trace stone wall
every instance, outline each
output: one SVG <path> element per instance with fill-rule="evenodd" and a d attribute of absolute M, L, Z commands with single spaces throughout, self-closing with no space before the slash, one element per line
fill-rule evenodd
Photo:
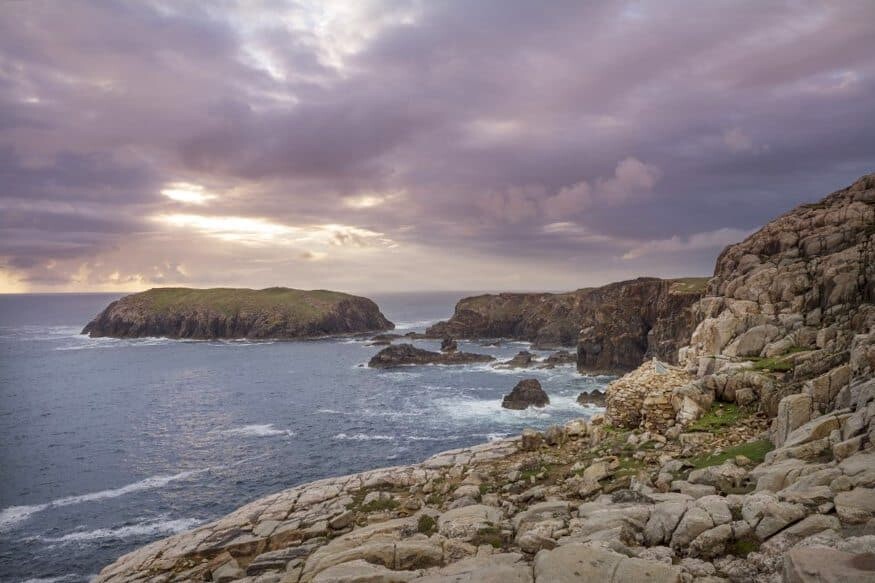
<path fill-rule="evenodd" d="M 606 421 L 613 426 L 634 429 L 640 428 L 645 430 L 661 433 L 676 424 L 677 411 L 672 403 L 672 397 L 676 390 L 689 384 L 693 379 L 692 375 L 680 368 L 671 366 L 654 359 L 608 385 L 606 392 Z"/>

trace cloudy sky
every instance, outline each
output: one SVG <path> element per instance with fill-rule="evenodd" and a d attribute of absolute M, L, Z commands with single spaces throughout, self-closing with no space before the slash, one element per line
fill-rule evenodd
<path fill-rule="evenodd" d="M 214 2 L 30 0 L 0 4 L 0 291 L 127 291 L 162 285 L 330 288 L 350 291 L 571 289 L 641 275 L 710 275 L 718 251 L 784 211 L 844 186 L 875 167 L 875 2 L 862 1 L 605 2 L 231 0 Z"/>

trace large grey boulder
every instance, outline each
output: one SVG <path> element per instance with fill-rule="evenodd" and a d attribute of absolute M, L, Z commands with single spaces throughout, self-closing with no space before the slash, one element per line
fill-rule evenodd
<path fill-rule="evenodd" d="M 502 517 L 501 511 L 496 508 L 484 505 L 471 505 L 449 510 L 439 517 L 437 523 L 440 534 L 449 538 L 458 538 L 470 540 L 482 530 L 495 527 L 500 521 Z"/>
<path fill-rule="evenodd" d="M 552 550 L 541 551 L 536 555 L 534 566 L 535 581 L 546 583 L 626 583 L 630 582 L 643 583 L 678 583 L 682 581 L 680 569 L 663 563 L 627 557 L 615 552 L 576 543 L 572 543 Z"/>
<path fill-rule="evenodd" d="M 516 553 L 500 553 L 489 556 L 464 559 L 441 568 L 434 572 L 418 578 L 412 579 L 412 583 L 531 583 L 533 579 L 531 566 L 524 562 L 522 554 Z"/>
<path fill-rule="evenodd" d="M 875 554 L 852 554 L 821 546 L 811 547 L 797 547 L 792 549 L 784 555 L 783 572 L 783 583 L 872 583 L 875 579 Z"/>
<path fill-rule="evenodd" d="M 848 524 L 852 524 L 865 523 L 875 516 L 875 489 L 865 488 L 856 488 L 850 491 L 838 493 L 835 497 L 835 504 L 837 513 L 842 522 Z"/>

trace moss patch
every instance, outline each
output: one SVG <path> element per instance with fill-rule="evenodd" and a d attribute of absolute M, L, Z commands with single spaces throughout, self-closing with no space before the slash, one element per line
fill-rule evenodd
<path fill-rule="evenodd" d="M 734 404 L 726 403 L 719 403 L 711 408 L 708 412 L 699 419 L 689 425 L 687 429 L 692 432 L 714 432 L 726 427 L 736 424 L 746 413 L 744 409 Z"/>
<path fill-rule="evenodd" d="M 729 547 L 728 552 L 738 557 L 746 557 L 749 553 L 757 551 L 761 545 L 756 539 L 750 538 L 743 538 L 732 542 L 732 543 Z"/>
<path fill-rule="evenodd" d="M 764 461 L 765 455 L 775 447 L 772 444 L 769 440 L 758 440 L 729 448 L 718 454 L 710 454 L 690 459 L 690 463 L 697 469 L 723 464 L 724 462 L 737 456 L 742 455 L 750 459 L 754 464 L 758 464 Z"/>
<path fill-rule="evenodd" d="M 687 278 L 680 278 L 671 280 L 672 284 L 669 290 L 673 293 L 701 293 L 705 291 L 710 277 L 689 277 Z"/>
<path fill-rule="evenodd" d="M 501 532 L 499 528 L 494 526 L 480 528 L 477 533 L 470 542 L 474 545 L 477 546 L 485 544 L 490 545 L 495 548 L 501 548 L 503 545 L 503 540 Z"/>
<path fill-rule="evenodd" d="M 424 514 L 419 517 L 417 524 L 417 530 L 418 532 L 426 535 L 430 535 L 437 531 L 437 527 L 436 522 L 434 518 L 428 515 Z"/>

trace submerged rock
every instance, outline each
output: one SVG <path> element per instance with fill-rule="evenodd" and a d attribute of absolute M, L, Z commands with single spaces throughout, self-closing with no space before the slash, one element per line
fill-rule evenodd
<path fill-rule="evenodd" d="M 378 353 L 369 361 L 368 366 L 374 368 L 387 368 L 399 366 L 437 364 L 452 365 L 489 362 L 495 359 L 491 356 L 483 354 L 460 352 L 456 351 L 443 353 L 430 351 L 418 348 L 410 344 L 399 344 L 389 346 Z"/>
<path fill-rule="evenodd" d="M 590 392 L 581 392 L 577 398 L 577 403 L 583 406 L 596 407 L 605 407 L 605 393 L 600 390 L 596 389 Z"/>
<path fill-rule="evenodd" d="M 522 410 L 532 406 L 540 408 L 546 406 L 550 401 L 548 396 L 543 390 L 540 383 L 537 379 L 524 379 L 518 383 L 510 393 L 503 398 L 502 407 L 507 409 Z"/>
<path fill-rule="evenodd" d="M 534 355 L 526 350 L 524 350 L 517 353 L 514 357 L 509 360 L 496 365 L 496 367 L 505 368 L 526 368 L 532 365 L 534 361 Z"/>
<path fill-rule="evenodd" d="M 441 345 L 441 352 L 455 352 L 458 348 L 457 342 L 453 338 L 447 337 L 442 340 Z"/>

